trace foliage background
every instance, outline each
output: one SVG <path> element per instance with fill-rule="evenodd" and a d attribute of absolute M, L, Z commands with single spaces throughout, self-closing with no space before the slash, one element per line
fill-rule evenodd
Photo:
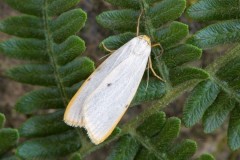
<path fill-rule="evenodd" d="M 24 62 L 8 58 L 0 54 L 0 112 L 5 113 L 7 118 L 6 127 L 10 127 L 17 128 L 25 120 L 24 116 L 16 113 L 13 109 L 15 103 L 17 99 L 25 93 L 37 87 L 26 85 L 10 80 L 6 78 L 2 75 L 3 71 L 17 64 L 23 63 Z M 88 16 L 87 24 L 80 33 L 82 38 L 86 41 L 87 50 L 83 53 L 93 59 L 96 65 L 100 64 L 99 58 L 105 54 L 97 47 L 100 41 L 107 37 L 111 34 L 109 30 L 104 29 L 96 23 L 95 17 L 104 10 L 108 10 L 114 8 L 109 4 L 100 0 L 83 0 L 78 4 L 83 10 L 87 12 Z M 226 142 L 226 135 L 227 126 L 225 125 L 212 134 L 204 134 L 203 130 L 201 125 L 197 125 L 189 129 L 182 127 L 181 138 L 193 139 L 197 141 L 199 147 L 197 155 L 204 152 L 208 152 L 213 153 L 218 160 L 224 160 L 234 156 L 237 152 L 232 153 L 232 155 L 229 155 L 229 149 Z M 204 67 L 208 64 L 212 62 L 216 57 L 222 55 L 228 46 L 219 47 L 212 50 L 208 50 L 207 53 L 203 54 L 201 60 L 195 63 L 196 65 Z M 182 109 L 187 93 L 168 106 L 165 110 L 168 116 L 180 116 L 181 118 Z M 10 8 L 4 3 L 0 0 L 0 20 L 9 16 L 18 15 L 18 13 Z M 197 23 L 192 21 L 184 16 L 179 20 L 190 25 L 190 32 L 193 33 L 197 30 L 204 27 L 207 24 L 201 23 Z M 108 153 L 110 146 L 108 146 L 96 152 L 92 155 L 86 159 L 104 159 Z M 124 117 L 122 121 L 123 122 L 135 115 L 143 110 L 145 106 L 139 106 L 129 110 Z M 6 40 L 10 37 L 0 32 L 0 41 Z M 192 0 L 188 0 L 188 4 L 192 2 Z"/>

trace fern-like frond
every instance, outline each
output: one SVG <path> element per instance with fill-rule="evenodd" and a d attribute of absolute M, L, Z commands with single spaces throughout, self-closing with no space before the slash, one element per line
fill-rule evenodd
<path fill-rule="evenodd" d="M 40 157 L 42 159 L 48 159 L 65 156 L 79 149 L 81 146 L 80 138 L 76 130 L 68 130 L 70 131 L 63 132 L 59 134 L 47 136 L 45 137 L 32 139 L 27 141 L 20 145 L 17 149 L 17 155 L 23 159 L 36 159 L 36 157 Z"/>
<path fill-rule="evenodd" d="M 236 46 L 235 48 L 228 52 L 222 57 L 213 64 L 209 66 L 206 70 L 206 72 L 210 73 L 210 79 L 204 81 L 200 83 L 194 88 L 187 101 L 184 108 L 184 114 L 183 118 L 185 125 L 189 127 L 194 125 L 202 119 L 203 119 L 204 130 L 206 133 L 213 132 L 216 128 L 220 127 L 230 114 L 230 119 L 233 111 L 234 113 L 234 108 L 238 108 L 240 101 L 240 83 L 239 79 L 240 59 L 239 53 L 240 49 L 240 46 Z M 228 135 L 228 140 L 236 143 L 235 144 L 229 143 L 230 147 L 234 150 L 240 147 L 240 143 L 235 140 L 240 137 Z M 231 133 L 239 131 L 232 129 Z M 231 123 L 229 123 L 229 128 L 232 128 Z"/>
<path fill-rule="evenodd" d="M 75 35 L 84 25 L 87 18 L 86 13 L 80 9 L 69 9 L 75 6 L 80 0 L 24 0 L 20 1 L 16 0 L 5 0 L 11 7 L 23 13 L 22 15 L 8 18 L 0 21 L 0 31 L 16 37 L 0 43 L 0 52 L 7 56 L 25 60 L 25 64 L 18 66 L 6 71 L 5 75 L 19 82 L 35 85 L 43 86 L 43 88 L 28 93 L 19 99 L 16 105 L 16 111 L 26 114 L 32 114 L 42 110 L 55 109 L 55 112 L 51 113 L 33 116 L 20 126 L 19 131 L 21 137 L 27 138 L 27 140 L 20 144 L 17 148 L 17 156 L 23 159 L 50 159 L 69 155 L 75 152 L 82 146 L 77 131 L 63 123 L 63 110 L 72 96 L 80 86 L 82 81 L 88 77 L 94 71 L 94 64 L 89 58 L 80 56 L 86 50 L 85 43 L 82 39 Z"/>
<path fill-rule="evenodd" d="M 209 74 L 209 79 L 200 83 L 194 88 L 187 101 L 184 108 L 184 114 L 183 118 L 185 125 L 189 127 L 194 125 L 202 119 L 203 121 L 204 131 L 207 133 L 212 132 L 223 124 L 230 115 L 230 120 L 228 128 L 228 141 L 229 147 L 233 150 L 240 148 L 240 138 L 238 129 L 239 123 L 237 119 L 233 118 L 240 102 L 240 76 L 239 72 L 240 68 L 240 58 L 239 54 L 240 50 L 240 46 L 237 45 L 213 63 L 208 66 L 205 71 Z M 240 23 L 238 14 L 239 12 L 238 7 L 239 1 L 235 0 L 231 1 L 231 5 L 227 0 L 218 1 L 220 0 L 202 0 L 189 7 L 187 11 L 189 16 L 194 19 L 203 21 L 216 20 L 221 20 L 223 21 L 214 23 L 204 28 L 193 35 L 188 41 L 190 43 L 205 49 L 228 43 L 229 44 L 237 42 L 240 38 L 239 29 Z"/>
<path fill-rule="evenodd" d="M 221 45 L 234 43 L 239 41 L 240 37 L 239 29 L 240 27 L 239 12 L 240 12 L 238 7 L 239 5 L 239 1 L 237 0 L 231 0 L 231 4 L 228 0 L 201 0 L 188 8 L 187 13 L 189 17 L 195 19 L 195 20 L 206 21 L 208 22 L 211 21 L 221 20 L 221 22 L 214 23 L 206 27 L 194 34 L 194 36 L 189 39 L 189 43 L 193 44 L 202 48 L 210 48 Z"/>
<path fill-rule="evenodd" d="M 147 159 L 152 160 L 184 160 L 189 159 L 193 156 L 197 149 L 196 141 L 191 140 L 183 140 L 179 143 L 176 139 L 179 134 L 181 123 L 180 119 L 173 117 L 167 119 L 164 112 L 160 112 L 152 115 L 144 120 L 136 129 L 132 128 L 128 134 L 123 136 L 120 138 L 107 159 L 110 160 L 130 159 L 143 160 Z M 211 155 L 205 155 L 206 160 L 215 160 Z M 203 154 L 200 158 L 204 156 Z"/>
<path fill-rule="evenodd" d="M 5 117 L 1 112 L 0 115 L 0 143 L 1 141 L 0 146 L 0 159 L 8 158 L 3 155 L 17 145 L 19 138 L 19 134 L 17 130 L 16 129 L 8 128 L 3 128 L 5 123 Z"/>

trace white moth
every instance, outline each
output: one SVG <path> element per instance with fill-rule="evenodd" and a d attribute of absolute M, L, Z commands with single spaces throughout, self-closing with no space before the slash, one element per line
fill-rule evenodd
<path fill-rule="evenodd" d="M 84 127 L 87 131 L 90 138 L 93 143 L 98 144 L 104 141 L 112 132 L 126 111 L 132 100 L 136 92 L 144 73 L 151 50 L 151 42 L 149 37 L 145 35 L 141 35 L 134 38 L 118 49 L 100 65 L 84 83 L 71 100 L 66 109 L 64 116 L 64 120 L 68 125 L 78 127 Z"/>
<path fill-rule="evenodd" d="M 97 68 L 83 84 L 71 100 L 68 105 L 64 115 L 64 120 L 68 125 L 78 127 L 84 127 L 86 130 L 91 140 L 94 144 L 98 144 L 104 141 L 112 132 L 126 111 L 132 100 L 136 92 L 144 73 L 148 61 L 149 59 L 148 67 L 158 79 L 163 80 L 154 72 L 150 56 L 151 51 L 151 47 L 160 46 L 162 51 L 164 50 L 160 44 L 156 44 L 151 46 L 151 42 L 149 37 L 145 35 L 138 36 L 139 34 L 139 29 L 140 19 L 143 12 L 142 10 L 138 19 L 137 36 L 131 40 L 114 52 Z"/>

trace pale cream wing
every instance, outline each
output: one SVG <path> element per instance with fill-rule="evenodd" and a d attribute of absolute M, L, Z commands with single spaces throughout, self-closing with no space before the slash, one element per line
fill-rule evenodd
<path fill-rule="evenodd" d="M 131 40 L 113 53 L 95 70 L 91 76 L 87 79 L 74 96 L 69 103 L 65 112 L 64 116 L 64 120 L 68 125 L 75 126 L 83 126 L 83 117 L 82 112 L 83 104 L 85 100 L 99 85 L 103 80 L 111 71 L 115 69 L 115 67 L 128 58 L 132 50 L 137 44 L 136 37 Z"/>
<path fill-rule="evenodd" d="M 84 126 L 87 130 L 89 136 L 93 143 L 98 144 L 105 140 L 112 132 L 115 127 L 127 109 L 133 98 L 136 92 L 141 80 L 145 70 L 147 62 L 149 56 L 151 51 L 151 46 L 144 44 L 142 47 L 140 42 L 138 48 L 134 50 L 130 57 L 123 61 L 108 74 L 104 80 L 94 91 L 87 99 L 84 103 L 83 114 L 84 112 Z M 142 53 L 136 53 L 140 51 Z"/>

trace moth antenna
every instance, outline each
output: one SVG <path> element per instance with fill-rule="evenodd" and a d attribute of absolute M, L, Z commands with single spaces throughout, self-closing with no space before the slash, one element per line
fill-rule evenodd
<path fill-rule="evenodd" d="M 141 12 L 138 18 L 137 25 L 137 31 L 136 36 L 139 36 L 139 32 L 140 20 L 143 13 L 143 10 L 141 10 Z"/>
<path fill-rule="evenodd" d="M 106 47 L 104 43 L 102 43 L 103 48 L 107 51 L 111 53 L 110 54 L 114 52 L 115 52 L 115 50 L 111 50 Z"/>
<path fill-rule="evenodd" d="M 101 60 L 111 55 L 111 53 L 107 53 L 109 54 L 105 55 L 98 59 Z"/>

